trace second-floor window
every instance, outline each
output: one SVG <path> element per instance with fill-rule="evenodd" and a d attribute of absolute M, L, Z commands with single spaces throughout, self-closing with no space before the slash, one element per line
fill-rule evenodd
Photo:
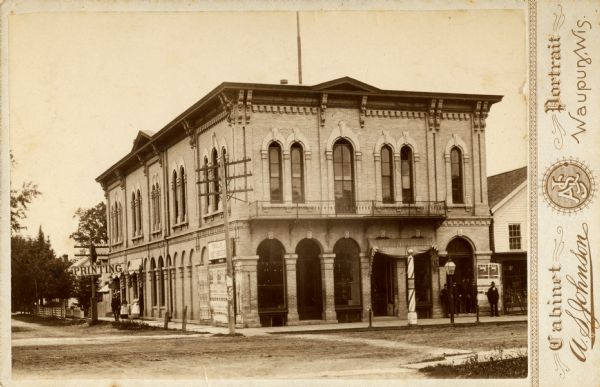
<path fill-rule="evenodd" d="M 520 224 L 509 224 L 509 248 L 512 250 L 520 250 L 521 248 L 521 233 Z"/>
<path fill-rule="evenodd" d="M 270 198 L 272 202 L 282 202 L 283 198 L 282 185 L 281 148 L 278 144 L 274 143 L 269 146 L 269 172 L 270 194 Z"/>
<path fill-rule="evenodd" d="M 218 165 L 219 167 L 218 153 L 216 149 L 213 149 L 212 156 L 212 167 L 214 167 L 212 170 L 212 193 L 215 193 L 211 197 L 212 202 L 213 206 L 212 210 L 217 211 L 219 206 L 220 196 L 219 194 L 220 190 L 219 174 L 219 170 Z"/>
<path fill-rule="evenodd" d="M 393 156 L 391 148 L 386 145 L 381 148 L 381 172 L 382 194 L 382 199 L 384 203 L 394 203 L 393 175 Z"/>
<path fill-rule="evenodd" d="M 160 189 L 158 183 L 152 185 L 151 197 L 152 201 L 151 200 L 152 220 L 152 230 L 156 230 L 160 229 Z"/>
<path fill-rule="evenodd" d="M 462 155 L 461 151 L 456 147 L 452 148 L 450 153 L 451 171 L 451 178 L 452 200 L 453 204 L 460 204 L 464 203 L 463 184 L 463 176 Z"/>
<path fill-rule="evenodd" d="M 351 144 L 345 140 L 340 140 L 333 147 L 334 186 L 334 188 L 336 211 L 341 212 L 352 212 L 354 209 L 354 185 L 353 170 L 354 166 L 353 159 L 353 149 Z"/>
<path fill-rule="evenodd" d="M 304 203 L 304 179 L 303 156 L 303 151 L 301 145 L 296 143 L 291 146 L 291 168 L 292 202 L 295 203 Z"/>
<path fill-rule="evenodd" d="M 411 148 L 407 146 L 403 146 L 400 153 L 401 165 L 401 172 L 402 194 L 402 199 L 403 203 L 414 203 L 413 175 L 413 157 Z"/>
<path fill-rule="evenodd" d="M 179 220 L 179 185 L 177 179 L 177 172 L 173 170 L 172 175 L 172 180 L 171 184 L 172 186 L 173 208 L 174 223 L 177 224 Z"/>
<path fill-rule="evenodd" d="M 132 193 L 131 202 L 131 208 L 132 228 L 134 238 L 137 234 L 137 209 L 136 198 L 135 193 Z"/>
<path fill-rule="evenodd" d="M 180 212 L 181 216 L 181 222 L 185 222 L 187 213 L 186 208 L 187 202 L 186 198 L 187 190 L 187 184 L 185 172 L 183 165 L 179 171 L 180 196 L 180 204 L 181 208 Z"/>

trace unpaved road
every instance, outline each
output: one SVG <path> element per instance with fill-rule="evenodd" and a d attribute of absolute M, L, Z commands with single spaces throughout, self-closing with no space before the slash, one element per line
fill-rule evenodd
<path fill-rule="evenodd" d="M 12 357 L 14 378 L 112 378 L 174 379 L 181 378 L 218 379 L 275 378 L 423 378 L 422 374 L 403 365 L 440 358 L 445 355 L 466 353 L 483 348 L 490 350 L 499 347 L 523 347 L 527 345 L 527 324 L 489 325 L 467 328 L 427 328 L 415 330 L 397 330 L 344 333 L 294 334 L 242 337 L 217 337 L 205 334 L 187 335 L 161 331 L 125 332 L 106 327 L 84 327 L 42 326 L 38 324 L 13 321 L 14 325 Z M 462 340 L 456 340 L 456 335 L 462 336 Z"/>

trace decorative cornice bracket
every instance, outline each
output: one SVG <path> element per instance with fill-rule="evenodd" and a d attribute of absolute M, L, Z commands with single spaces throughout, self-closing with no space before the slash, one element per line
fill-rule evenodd
<path fill-rule="evenodd" d="M 366 110 L 366 106 L 368 97 L 366 96 L 362 96 L 361 105 L 360 115 L 359 119 L 360 127 L 363 128 L 365 123 Z"/>
<path fill-rule="evenodd" d="M 321 97 L 320 114 L 320 120 L 321 126 L 324 126 L 325 124 L 325 113 L 327 106 L 328 93 L 323 93 Z"/>

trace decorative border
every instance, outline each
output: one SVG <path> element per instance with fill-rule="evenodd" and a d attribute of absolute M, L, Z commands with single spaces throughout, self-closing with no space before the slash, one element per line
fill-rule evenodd
<path fill-rule="evenodd" d="M 538 158 L 537 117 L 537 0 L 529 0 L 528 4 L 529 62 L 529 170 L 528 182 L 529 186 L 529 228 L 530 240 L 528 257 L 530 270 L 529 287 L 529 325 L 530 335 L 529 358 L 530 369 L 529 374 L 531 386 L 535 387 L 539 386 L 539 336 L 538 327 L 539 323 L 538 296 L 538 266 L 537 262 L 538 226 L 538 190 L 536 182 L 538 174 L 537 170 Z"/>

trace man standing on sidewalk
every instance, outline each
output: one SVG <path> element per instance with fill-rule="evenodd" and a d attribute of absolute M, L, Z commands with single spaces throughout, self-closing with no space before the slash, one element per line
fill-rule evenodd
<path fill-rule="evenodd" d="M 498 304 L 499 294 L 494 282 L 491 282 L 491 285 L 486 294 L 490 305 L 490 312 L 492 317 L 495 316 L 499 316 L 498 311 Z"/>
<path fill-rule="evenodd" d="M 114 317 L 115 321 L 117 322 L 119 321 L 120 307 L 120 302 L 119 298 L 116 294 L 112 296 L 111 307 Z"/>

